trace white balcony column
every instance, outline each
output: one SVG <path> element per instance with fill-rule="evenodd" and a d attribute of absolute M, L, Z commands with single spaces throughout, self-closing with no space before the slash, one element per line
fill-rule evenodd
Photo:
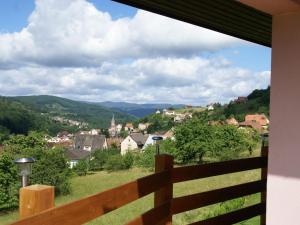
<path fill-rule="evenodd" d="M 290 13 L 282 14 L 273 16 L 272 51 L 271 97 L 271 117 L 270 146 L 268 180 L 267 205 L 267 225 L 300 225 L 300 123 L 300 11 Z"/>

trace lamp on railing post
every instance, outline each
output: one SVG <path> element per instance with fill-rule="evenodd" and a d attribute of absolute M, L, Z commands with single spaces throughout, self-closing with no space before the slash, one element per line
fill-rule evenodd
<path fill-rule="evenodd" d="M 156 136 L 152 137 L 152 140 L 154 140 L 156 147 L 156 155 L 159 155 L 160 153 L 160 146 L 159 145 L 161 140 L 162 140 L 164 139 L 160 136 Z"/>
<path fill-rule="evenodd" d="M 28 185 L 29 179 L 30 178 L 28 178 L 31 173 L 32 168 L 32 164 L 36 161 L 35 160 L 34 158 L 18 158 L 20 159 L 16 159 L 14 162 L 18 167 L 19 174 L 22 178 L 22 183 L 21 181 L 22 187 L 26 187 Z"/>

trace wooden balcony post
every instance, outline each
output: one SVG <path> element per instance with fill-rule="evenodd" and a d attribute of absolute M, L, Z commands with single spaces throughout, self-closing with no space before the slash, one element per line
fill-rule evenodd
<path fill-rule="evenodd" d="M 170 175 L 170 182 L 164 187 L 154 193 L 154 207 L 157 207 L 169 201 L 171 203 L 171 201 L 173 197 L 173 186 L 171 178 L 171 172 Z M 162 155 L 156 155 L 155 158 L 155 171 L 156 173 L 168 170 L 172 171 L 173 167 L 173 156 L 165 154 L 160 154 Z M 172 225 L 172 221 L 171 204 L 170 204 L 168 205 L 169 209 L 168 208 L 169 213 L 166 219 L 166 222 L 164 222 L 164 225 Z"/>
<path fill-rule="evenodd" d="M 36 214 L 43 211 L 54 207 L 54 187 L 52 186 L 40 185 L 33 185 L 25 187 L 24 187 L 20 189 L 19 209 L 19 213 L 20 219 L 24 219 L 25 218 Z"/>
<path fill-rule="evenodd" d="M 261 156 L 264 157 L 268 157 L 268 146 L 264 146 L 264 144 L 261 149 Z M 268 174 L 267 168 L 262 168 L 261 171 L 261 179 L 263 180 L 267 180 L 267 172 Z M 264 191 L 262 192 L 261 193 L 261 202 L 266 204 L 267 194 L 267 193 L 268 192 Z M 260 217 L 260 225 L 265 225 L 266 223 L 266 214 L 262 214 Z"/>

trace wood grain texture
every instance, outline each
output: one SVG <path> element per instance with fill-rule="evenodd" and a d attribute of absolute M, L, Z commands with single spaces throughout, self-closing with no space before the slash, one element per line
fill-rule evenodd
<path fill-rule="evenodd" d="M 173 184 L 170 177 L 168 181 L 167 185 L 166 185 L 154 193 L 154 207 L 158 207 L 166 202 L 170 203 L 173 197 Z M 161 155 L 156 155 L 155 158 L 155 173 L 158 173 L 164 171 L 172 171 L 174 162 L 173 156 L 165 154 Z M 168 208 L 169 211 L 167 216 L 166 217 L 166 221 L 162 224 L 167 225 L 171 225 L 172 223 L 172 216 L 171 211 L 169 206 Z"/>
<path fill-rule="evenodd" d="M 251 218 L 265 213 L 266 211 L 266 207 L 264 203 L 262 203 L 251 206 L 232 212 L 222 215 L 212 218 L 202 221 L 196 222 L 189 225 L 231 225 Z"/>
<path fill-rule="evenodd" d="M 222 162 L 212 163 L 200 165 L 187 166 L 174 168 L 172 174 L 172 179 L 173 183 L 181 182 L 190 180 L 197 179 L 214 176 L 243 171 L 262 168 L 267 168 L 267 157 L 255 157 L 253 158 L 241 159 L 237 160 L 233 160 Z"/>
<path fill-rule="evenodd" d="M 53 186 L 39 185 L 32 185 L 30 186 L 24 187 L 20 189 L 19 207 L 19 211 L 20 219 L 24 219 L 25 218 L 39 213 L 48 209 L 50 209 L 54 207 L 54 201 L 55 193 L 54 188 Z"/>
<path fill-rule="evenodd" d="M 163 171 L 165 172 L 156 173 L 118 187 L 93 195 L 67 204 L 62 206 L 45 211 L 36 215 L 11 224 L 13 225 L 79 225 L 94 219 L 100 216 L 116 209 L 126 204 L 138 199 L 159 189 L 167 184 L 171 176 L 169 171 Z"/>
<path fill-rule="evenodd" d="M 259 181 L 251 182 L 234 186 L 224 188 L 195 194 L 191 195 L 174 198 L 172 202 L 172 214 L 176 214 L 187 211 L 202 207 L 220 202 L 221 202 L 248 195 L 260 192 L 266 189 L 266 180 L 262 180 L 264 181 Z"/>
<path fill-rule="evenodd" d="M 166 224 L 169 222 L 170 208 L 171 207 L 170 202 L 165 202 L 167 203 L 162 204 L 159 206 L 152 209 L 140 216 L 126 224 L 127 225 L 159 225 Z"/>

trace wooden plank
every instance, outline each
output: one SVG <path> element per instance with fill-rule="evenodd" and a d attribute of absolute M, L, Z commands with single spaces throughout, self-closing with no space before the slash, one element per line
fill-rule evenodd
<path fill-rule="evenodd" d="M 263 157 L 267 157 L 268 155 L 268 150 L 269 150 L 268 146 L 264 146 L 264 142 L 263 145 L 261 149 L 261 156 Z M 262 168 L 261 173 L 261 179 L 267 180 L 268 169 L 266 168 Z M 265 190 L 261 192 L 261 201 L 262 203 L 266 203 L 267 195 L 267 191 Z M 266 214 L 262 214 L 260 217 L 260 225 L 265 225 L 266 223 Z"/>
<path fill-rule="evenodd" d="M 234 186 L 219 189 L 191 195 L 174 198 L 172 202 L 172 215 L 187 211 L 202 207 L 213 204 L 221 202 L 248 195 L 260 192 L 263 190 L 266 190 L 266 180 L 261 180 L 259 181 L 251 182 Z"/>
<path fill-rule="evenodd" d="M 13 225 L 62 225 L 60 224 L 69 225 L 78 225 L 89 221 L 129 203 L 155 191 L 166 185 L 171 178 L 170 172 L 164 170 L 164 172 L 153 174 L 148 176 L 115 188 L 72 202 L 68 204 L 45 211 L 36 215 L 11 224 Z"/>
<path fill-rule="evenodd" d="M 30 186 L 24 187 L 20 189 L 19 211 L 20 219 L 24 219 L 25 218 L 39 213 L 46 210 L 54 207 L 54 199 L 55 193 L 54 188 L 53 186 L 41 185 L 32 185 Z"/>
<path fill-rule="evenodd" d="M 222 162 L 212 163 L 200 165 L 187 166 L 174 168 L 172 174 L 172 179 L 173 183 L 202 178 L 214 176 L 243 171 L 267 167 L 267 157 L 255 157 L 253 158 L 241 159 Z"/>
<path fill-rule="evenodd" d="M 153 225 L 160 224 L 158 225 L 166 224 L 169 220 L 168 215 L 169 217 L 171 205 L 170 201 L 165 203 L 159 206 L 152 209 L 140 216 L 126 224 L 127 225 Z"/>
<path fill-rule="evenodd" d="M 169 181 L 168 179 L 168 184 L 157 191 L 155 192 L 154 197 L 154 207 L 158 207 L 162 204 L 166 202 L 171 202 L 171 201 L 173 197 L 173 184 L 170 177 Z M 173 156 L 165 154 L 161 154 L 163 155 L 156 155 L 155 158 L 155 173 L 158 173 L 164 171 L 169 171 L 171 172 L 173 168 Z M 170 210 L 169 211 L 166 217 L 166 221 L 162 224 L 167 225 L 171 225 L 172 223 L 172 214 Z"/>
<path fill-rule="evenodd" d="M 246 220 L 265 213 L 266 211 L 266 206 L 264 203 L 261 203 L 251 206 L 232 212 L 222 215 L 212 218 L 202 221 L 196 222 L 189 225 L 221 225 L 219 224 L 225 225 L 229 225 Z"/>

